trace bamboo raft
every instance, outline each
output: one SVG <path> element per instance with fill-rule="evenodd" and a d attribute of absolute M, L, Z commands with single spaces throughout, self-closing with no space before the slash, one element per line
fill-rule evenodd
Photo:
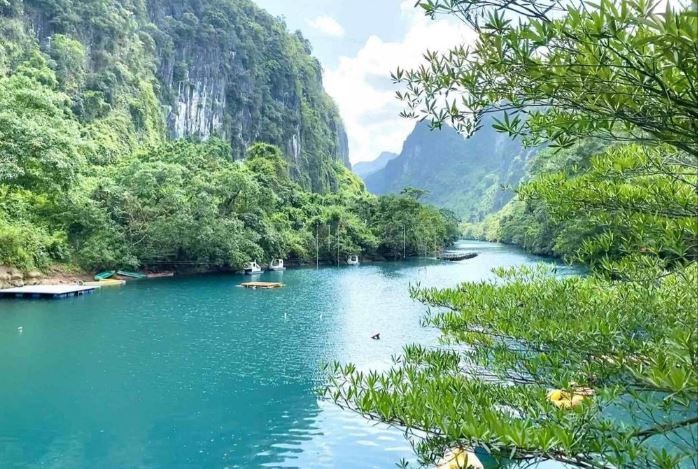
<path fill-rule="evenodd" d="M 438 256 L 437 255 L 437 259 L 441 260 L 452 261 L 458 261 L 470 259 L 477 257 L 479 253 L 471 252 L 445 252 Z"/>
<path fill-rule="evenodd" d="M 246 282 L 239 285 L 245 288 L 254 289 L 272 289 L 281 288 L 284 286 L 282 283 L 272 282 Z"/>

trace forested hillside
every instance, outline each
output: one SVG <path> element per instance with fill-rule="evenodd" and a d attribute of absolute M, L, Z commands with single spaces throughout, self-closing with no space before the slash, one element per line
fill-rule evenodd
<path fill-rule="evenodd" d="M 466 221 L 480 221 L 488 214 L 504 206 L 514 196 L 509 187 L 517 185 L 525 173 L 528 161 L 537 150 L 524 148 L 519 142 L 497 132 L 492 127 L 496 118 L 490 117 L 483 121 L 482 129 L 467 140 L 450 126 L 445 126 L 439 131 L 432 131 L 426 122 L 420 122 L 406 140 L 400 155 L 389 162 L 384 168 L 365 177 L 367 189 L 374 194 L 398 193 L 406 186 L 428 191 L 425 201 L 451 210 Z"/>
<path fill-rule="evenodd" d="M 311 46 L 298 34 L 287 34 L 284 24 L 245 0 L 156 0 L 140 1 L 0 0 L 0 264 L 38 270 L 59 263 L 86 269 L 186 265 L 197 269 L 234 268 L 249 260 L 267 261 L 272 256 L 312 258 L 319 243 L 322 258 L 335 262 L 350 253 L 378 257 L 397 257 L 395 225 L 404 216 L 416 221 L 407 253 L 436 249 L 456 236 L 455 221 L 409 197 L 372 198 L 348 170 L 346 137 L 334 105 L 322 88 L 320 63 L 309 55 Z"/>
<path fill-rule="evenodd" d="M 575 255 L 582 241 L 602 232 L 603 228 L 591 222 L 592 214 L 583 215 L 578 219 L 559 220 L 552 217 L 547 204 L 541 200 L 524 198 L 516 195 L 505 205 L 479 222 L 466 222 L 462 224 L 464 236 L 468 238 L 514 244 L 536 254 L 565 257 Z M 538 180 L 547 174 L 556 173 L 571 177 L 583 175 L 589 171 L 593 156 L 601 153 L 607 145 L 600 141 L 586 140 L 569 148 L 558 151 L 546 148 L 533 158 L 522 181 L 524 183 Z M 518 186 L 511 189 L 513 194 L 522 187 Z"/>

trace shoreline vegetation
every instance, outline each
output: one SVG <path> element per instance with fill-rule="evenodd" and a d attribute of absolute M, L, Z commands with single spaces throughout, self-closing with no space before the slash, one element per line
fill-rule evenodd
<path fill-rule="evenodd" d="M 367 261 L 393 260 L 436 252 L 459 238 L 458 220 L 449 212 L 422 204 L 411 194 L 377 197 L 367 193 L 359 180 L 342 166 L 335 168 L 343 176 L 339 192 L 321 194 L 306 192 L 289 177 L 287 165 L 278 148 L 264 144 L 253 145 L 244 161 L 235 161 L 229 158 L 226 145 L 218 141 L 198 142 L 174 141 L 151 153 L 142 154 L 102 173 L 100 177 L 84 176 L 75 189 L 45 197 L 43 205 L 39 207 L 27 202 L 38 196 L 25 189 L 6 187 L 6 195 L 20 204 L 0 204 L 0 266 L 6 267 L 0 281 L 14 285 L 25 280 L 36 281 L 44 270 L 47 278 L 86 280 L 86 273 L 120 269 L 130 270 L 199 272 L 236 271 L 251 260 L 285 258 L 296 264 L 314 264 L 317 255 L 324 264 L 343 264 L 348 255 L 357 254 Z M 7 220 L 13 211 L 24 216 Z M 60 219 L 45 214 L 61 211 Z"/>
<path fill-rule="evenodd" d="M 346 136 L 337 108 L 322 87 L 322 70 L 306 39 L 247 0 L 211 2 L 181 1 L 172 9 L 170 0 L 151 0 L 125 5 L 115 1 L 79 2 L 13 0 L 0 2 L 0 264 L 31 274 L 60 265 L 71 271 L 135 270 L 157 266 L 158 270 L 172 270 L 172 265 L 205 265 L 209 269 L 237 269 L 249 261 L 265 262 L 272 258 L 345 259 L 349 255 L 391 259 L 436 250 L 458 237 L 458 220 L 451 213 L 421 204 L 413 194 L 379 197 L 367 193 L 363 183 L 350 172 Z"/>
<path fill-rule="evenodd" d="M 10 266 L 0 265 L 0 289 L 37 285 L 58 285 L 81 284 L 94 281 L 95 272 L 80 269 L 79 267 L 66 265 L 52 265 L 40 271 L 36 270 L 24 271 Z M 159 278 L 214 275 L 221 274 L 231 274 L 242 275 L 242 270 L 230 267 L 210 268 L 197 268 L 189 265 L 190 268 L 177 270 L 172 268 L 160 270 L 154 269 L 145 270 L 147 279 Z M 391 259 L 383 258 L 376 259 L 368 258 L 361 258 L 361 265 L 372 265 L 390 262 L 399 262 L 417 259 L 439 259 L 438 254 L 434 253 L 433 255 L 415 255 L 404 258 Z M 287 260 L 286 264 L 287 268 L 314 268 L 316 264 L 310 260 L 301 261 Z M 320 268 L 346 265 L 346 262 L 337 264 L 334 260 L 320 259 L 319 264 Z M 471 254 L 467 259 L 475 257 Z M 173 274 L 164 276 L 159 274 Z"/>

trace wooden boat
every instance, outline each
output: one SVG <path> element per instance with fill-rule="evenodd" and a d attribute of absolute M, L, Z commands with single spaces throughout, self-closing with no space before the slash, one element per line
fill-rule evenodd
<path fill-rule="evenodd" d="M 84 282 L 84 286 L 106 287 L 115 286 L 121 286 L 126 284 L 126 280 L 108 279 L 98 281 L 90 282 Z"/>
<path fill-rule="evenodd" d="M 347 264 L 350 265 L 358 265 L 360 264 L 359 259 L 360 258 L 356 255 L 351 255 L 347 260 Z"/>
<path fill-rule="evenodd" d="M 120 270 L 116 272 L 117 275 L 136 279 L 141 279 L 146 277 L 146 275 L 142 273 L 140 273 Z"/>
<path fill-rule="evenodd" d="M 256 289 L 272 289 L 281 288 L 284 286 L 282 283 L 270 282 L 247 282 L 240 285 L 245 288 Z"/>
<path fill-rule="evenodd" d="M 284 263 L 283 259 L 273 259 L 270 263 L 268 269 L 271 271 L 281 271 L 285 270 Z"/>
<path fill-rule="evenodd" d="M 263 271 L 256 261 L 252 262 L 249 262 L 245 265 L 243 269 L 243 273 L 246 275 L 250 275 L 261 274 Z"/>
<path fill-rule="evenodd" d="M 96 274 L 93 278 L 98 281 L 108 279 L 112 277 L 116 274 L 116 271 L 107 271 Z"/>

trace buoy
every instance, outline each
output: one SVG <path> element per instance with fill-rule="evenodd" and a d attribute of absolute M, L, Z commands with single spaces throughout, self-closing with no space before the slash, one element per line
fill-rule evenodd
<path fill-rule="evenodd" d="M 569 409 L 582 404 L 586 397 L 593 395 L 593 390 L 589 388 L 577 388 L 572 392 L 565 391 L 558 389 L 556 389 L 549 391 L 547 396 L 549 401 L 557 407 L 564 409 Z"/>
<path fill-rule="evenodd" d="M 471 451 L 467 451 L 461 448 L 456 448 L 448 451 L 437 463 L 437 469 L 484 469 L 483 465 L 477 456 Z"/>
<path fill-rule="evenodd" d="M 380 333 L 377 333 L 370 337 L 374 340 L 380 340 Z"/>

